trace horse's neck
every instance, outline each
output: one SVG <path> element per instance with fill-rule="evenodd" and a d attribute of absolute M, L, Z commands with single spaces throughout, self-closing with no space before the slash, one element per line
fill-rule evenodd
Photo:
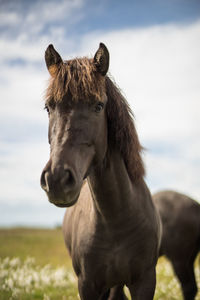
<path fill-rule="evenodd" d="M 89 184 L 96 211 L 99 216 L 106 220 L 115 220 L 119 219 L 123 212 L 131 213 L 135 209 L 134 205 L 137 206 L 137 202 L 140 197 L 141 185 L 143 186 L 143 181 L 139 184 L 135 185 L 130 179 L 124 161 L 121 156 L 118 152 L 114 152 L 110 156 L 106 166 L 102 168 L 101 167 L 93 169 L 89 177 Z"/>

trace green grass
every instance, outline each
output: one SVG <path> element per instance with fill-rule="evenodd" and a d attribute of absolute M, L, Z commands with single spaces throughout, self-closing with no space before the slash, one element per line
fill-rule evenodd
<path fill-rule="evenodd" d="M 53 266 L 62 266 L 71 267 L 71 260 L 65 247 L 61 229 L 43 229 L 21 228 L 14 228 L 10 229 L 0 229 L 0 258 L 10 257 L 11 258 L 16 256 L 22 259 L 24 259 L 28 256 L 34 257 L 39 265 L 43 266 L 50 263 Z"/>
<path fill-rule="evenodd" d="M 41 229 L 20 228 L 0 229 L 0 300 L 28 300 L 32 299 L 53 300 L 79 300 L 76 279 L 71 266 L 71 261 L 64 244 L 61 229 Z M 157 286 L 154 300 L 181 300 L 182 298 L 179 284 L 173 273 L 170 263 L 164 258 L 160 258 L 157 267 Z M 198 259 L 195 265 L 196 278 L 199 286 L 200 282 L 200 268 Z M 200 285 L 199 292 L 195 300 L 200 300 Z M 30 257 L 34 259 L 26 259 Z"/>
<path fill-rule="evenodd" d="M 27 257 L 34 258 L 35 262 L 30 267 L 38 273 L 43 268 L 49 264 L 53 272 L 63 267 L 64 267 L 66 273 L 70 275 L 72 278 L 69 285 L 65 286 L 57 286 L 54 282 L 48 285 L 41 285 L 38 289 L 37 287 L 27 292 L 21 287 L 21 292 L 13 297 L 13 288 L 9 290 L 2 290 L 3 282 L 1 282 L 1 273 L 0 276 L 0 299 L 3 300 L 13 299 L 22 300 L 37 299 L 50 300 L 75 300 L 79 299 L 77 295 L 78 293 L 76 285 L 76 279 L 72 269 L 71 261 L 64 243 L 61 229 L 43 229 L 21 228 L 13 228 L 9 229 L 0 229 L 0 263 L 5 262 L 5 258 L 9 258 L 11 262 L 16 256 L 20 261 L 18 267 L 13 267 L 13 271 L 11 272 L 11 268 L 7 266 L 4 269 L 8 271 L 10 275 L 8 277 L 13 279 L 13 275 L 17 270 L 20 275 L 18 276 L 24 276 L 24 280 L 26 280 L 26 261 Z M 13 286 L 18 286 L 22 283 L 17 283 Z"/>
<path fill-rule="evenodd" d="M 77 294 L 77 293 L 76 289 L 73 288 L 69 289 L 63 288 L 59 288 L 59 290 L 52 287 L 48 287 L 48 288 L 39 289 L 35 291 L 31 294 L 27 293 L 19 294 L 15 297 L 16 296 L 13 296 L 12 292 L 1 292 L 0 290 L 0 299 L 3 300 L 15 300 L 13 299 L 20 300 L 46 300 L 80 300 Z"/>

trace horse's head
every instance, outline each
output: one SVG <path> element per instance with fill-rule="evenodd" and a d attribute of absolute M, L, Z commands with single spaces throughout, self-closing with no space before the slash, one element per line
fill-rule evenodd
<path fill-rule="evenodd" d="M 49 130 L 50 158 L 41 175 L 41 185 L 47 194 L 50 202 L 61 207 L 65 207 L 73 205 L 77 200 L 84 180 L 94 165 L 103 162 L 107 148 L 107 121 L 105 109 L 107 103 L 107 99 L 105 87 L 105 76 L 107 72 L 109 64 L 109 54 L 106 46 L 101 43 L 93 59 L 82 58 L 64 62 L 51 44 L 45 52 L 45 58 L 47 67 L 51 76 L 50 84 L 47 91 L 46 106 L 49 116 Z"/>

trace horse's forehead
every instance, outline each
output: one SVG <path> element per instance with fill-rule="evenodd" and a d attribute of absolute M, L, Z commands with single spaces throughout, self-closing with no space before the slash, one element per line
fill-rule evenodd
<path fill-rule="evenodd" d="M 65 107 L 78 108 L 89 107 L 98 103 L 99 102 L 103 102 L 105 105 L 107 101 L 107 97 L 106 93 L 102 93 L 99 95 L 92 94 L 86 95 L 85 95 L 81 93 L 80 95 L 76 95 L 76 98 L 72 95 L 69 93 L 67 93 L 60 102 L 61 106 Z"/>

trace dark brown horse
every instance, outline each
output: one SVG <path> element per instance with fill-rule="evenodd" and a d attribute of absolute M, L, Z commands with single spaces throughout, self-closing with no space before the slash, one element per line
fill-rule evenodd
<path fill-rule="evenodd" d="M 194 200 L 183 194 L 178 193 L 174 191 L 163 191 L 155 194 L 153 197 L 154 202 L 160 214 L 163 226 L 163 230 L 161 246 L 159 256 L 165 255 L 171 261 L 175 273 L 180 281 L 184 297 L 185 300 L 193 300 L 197 292 L 197 287 L 194 272 L 194 262 L 196 257 L 200 250 L 200 205 Z"/>
<path fill-rule="evenodd" d="M 46 64 L 51 76 L 46 98 L 46 108 L 49 114 L 49 130 L 50 158 L 41 175 L 41 186 L 46 192 L 50 202 L 60 207 L 68 207 L 63 224 L 63 230 L 65 242 L 72 258 L 73 266 L 78 278 L 78 286 L 81 300 L 114 299 L 126 299 L 122 292 L 116 293 L 113 287 L 126 285 L 129 289 L 132 297 L 136 300 L 148 300 L 153 299 L 156 281 L 155 266 L 157 261 L 160 238 L 160 220 L 151 198 L 150 193 L 143 179 L 144 169 L 140 153 L 142 148 L 139 142 L 133 121 L 130 109 L 126 101 L 110 78 L 106 75 L 109 65 L 109 54 L 105 45 L 101 43 L 93 59 L 81 58 L 67 61 L 63 61 L 52 45 L 48 47 L 45 54 Z"/>

